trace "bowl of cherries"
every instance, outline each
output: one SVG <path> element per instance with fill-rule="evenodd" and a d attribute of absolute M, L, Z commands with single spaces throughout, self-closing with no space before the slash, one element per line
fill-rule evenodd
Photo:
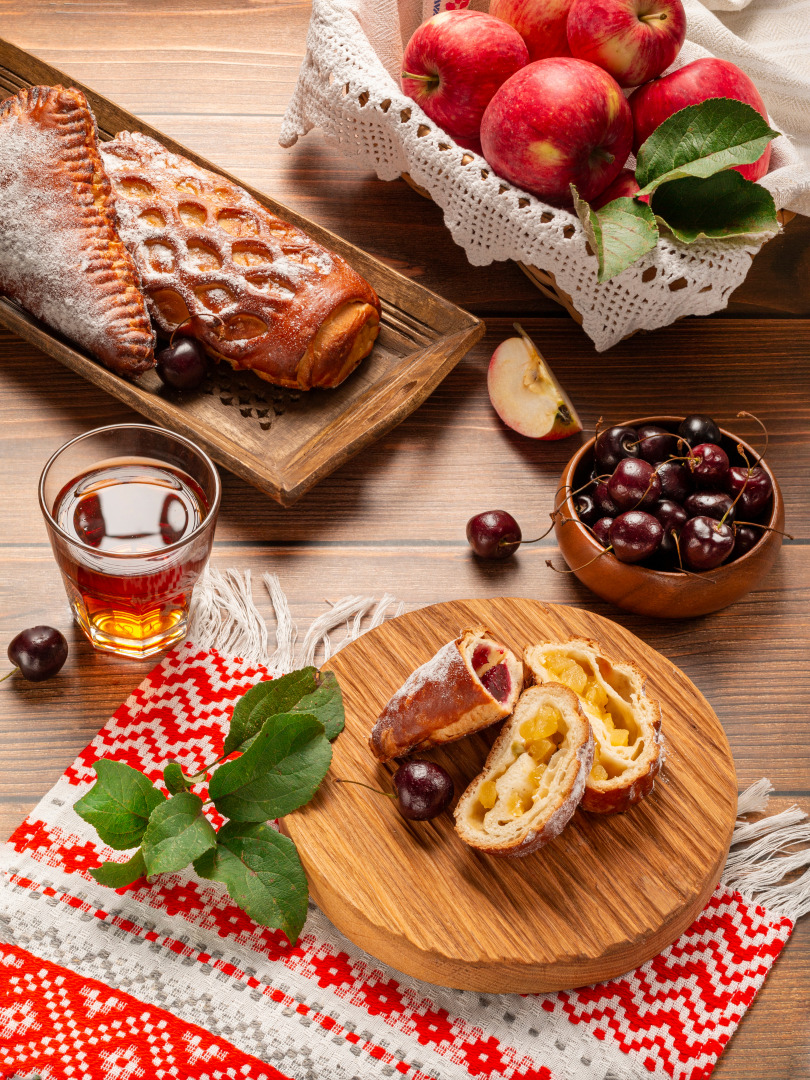
<path fill-rule="evenodd" d="M 729 606 L 757 585 L 772 565 L 783 539 L 784 507 L 777 480 L 754 448 L 706 416 L 648 417 L 601 429 L 568 463 L 560 480 L 565 499 L 555 512 L 555 531 L 561 552 L 573 574 L 596 594 L 623 609 L 645 615 L 671 618 L 696 617 Z"/>

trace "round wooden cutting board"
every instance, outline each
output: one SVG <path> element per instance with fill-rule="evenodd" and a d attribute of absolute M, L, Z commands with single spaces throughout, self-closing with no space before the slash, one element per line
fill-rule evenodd
<path fill-rule="evenodd" d="M 346 710 L 346 731 L 335 741 L 333 766 L 314 801 L 283 821 L 303 860 L 314 901 L 347 937 L 378 959 L 407 974 L 448 987 L 495 993 L 552 991 L 601 981 L 634 969 L 674 941 L 699 913 L 719 879 L 735 822 L 737 786 L 730 749 L 718 719 L 700 692 L 678 668 L 621 626 L 583 610 L 520 599 L 455 601 L 428 607 L 383 624 L 337 654 L 326 666 L 340 679 Z M 624 815 L 608 817 L 577 812 L 561 836 L 536 853 L 520 859 L 495 859 L 466 846 L 456 834 L 450 811 L 429 822 L 408 822 L 400 816 L 395 803 L 358 786 L 334 783 L 336 778 L 359 780 L 391 792 L 394 763 L 379 766 L 367 747 L 367 736 L 380 710 L 406 677 L 465 627 L 480 623 L 519 655 L 528 644 L 580 635 L 598 640 L 609 658 L 634 661 L 648 676 L 647 691 L 661 702 L 667 758 L 653 793 Z M 451 772 L 458 796 L 481 769 L 498 727 L 423 754 Z"/>

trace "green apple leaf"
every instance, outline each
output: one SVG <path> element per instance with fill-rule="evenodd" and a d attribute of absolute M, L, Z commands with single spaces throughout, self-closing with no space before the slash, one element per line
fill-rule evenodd
<path fill-rule="evenodd" d="M 102 864 L 98 867 L 90 870 L 91 876 L 101 885 L 115 889 L 121 888 L 131 884 L 140 878 L 145 876 L 147 872 L 142 850 L 138 848 L 135 853 L 127 862 L 121 863 L 109 861 Z"/>
<path fill-rule="evenodd" d="M 193 785 L 194 781 L 183 773 L 181 765 L 177 762 L 173 761 L 166 765 L 163 771 L 163 779 L 167 789 L 172 794 L 177 794 L 183 791 L 189 790 Z"/>
<path fill-rule="evenodd" d="M 314 692 L 317 687 L 317 668 L 308 667 L 290 673 L 277 679 L 260 682 L 248 690 L 237 703 L 233 711 L 229 732 L 224 742 L 223 756 L 227 756 L 236 750 L 245 748 L 245 744 L 257 734 L 270 716 L 290 711 L 302 698 Z"/>
<path fill-rule="evenodd" d="M 137 846 L 142 840 L 151 814 L 166 798 L 144 774 L 120 761 L 103 758 L 96 762 L 93 767 L 98 777 L 97 783 L 74 805 L 75 812 L 95 828 L 104 843 L 116 850 L 125 850 Z"/>
<path fill-rule="evenodd" d="M 653 132 L 640 148 L 637 159 L 636 179 L 640 186 L 640 195 L 650 194 L 663 183 L 690 176 L 704 178 L 738 165 L 754 163 L 761 157 L 770 141 L 778 135 L 751 105 L 727 98 L 712 98 L 695 105 L 688 106 L 671 115 Z"/>
<path fill-rule="evenodd" d="M 219 813 L 236 821 L 261 822 L 288 814 L 310 800 L 328 770 L 331 760 L 332 748 L 324 732 L 324 725 L 310 714 L 288 713 L 270 716 L 247 750 L 239 757 L 220 766 L 210 779 L 209 793 Z"/>
<path fill-rule="evenodd" d="M 336 676 L 332 671 L 320 673 L 318 688 L 312 693 L 301 699 L 291 711 L 305 713 L 315 716 L 323 725 L 326 736 L 330 741 L 334 740 L 344 728 L 345 716 L 342 695 Z"/>
<path fill-rule="evenodd" d="M 654 214 L 647 204 L 628 197 L 622 197 L 614 200 L 598 210 L 594 210 L 586 201 L 581 199 L 572 184 L 575 209 L 582 223 L 591 247 L 598 261 L 598 281 L 602 283 L 612 279 L 656 247 L 659 236 Z"/>
<path fill-rule="evenodd" d="M 150 817 L 142 843 L 142 847 L 147 873 L 150 877 L 157 874 L 175 872 L 183 868 L 216 844 L 216 832 L 203 814 L 203 802 L 198 796 L 190 792 L 180 792 L 154 809 Z"/>
<path fill-rule="evenodd" d="M 307 916 L 308 890 L 305 874 L 293 842 L 264 823 L 227 822 L 219 831 L 217 845 L 195 861 L 194 868 L 201 877 L 224 883 L 233 901 L 259 925 L 282 930 L 292 945 L 296 943 Z"/>
<path fill-rule="evenodd" d="M 779 227 L 774 201 L 770 193 L 759 184 L 747 180 L 734 170 L 718 173 L 707 179 L 685 178 L 670 182 L 657 189 L 652 200 L 652 207 L 658 219 L 682 242 L 691 243 L 702 237 L 717 238 L 778 233 Z"/>

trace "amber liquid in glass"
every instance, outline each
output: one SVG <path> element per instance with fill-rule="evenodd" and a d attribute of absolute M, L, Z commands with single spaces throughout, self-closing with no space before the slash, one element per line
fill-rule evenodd
<path fill-rule="evenodd" d="M 92 553 L 71 545 L 57 555 L 77 619 L 93 641 L 116 643 L 116 651 L 140 655 L 166 648 L 183 635 L 191 592 L 208 556 L 204 545 L 190 544 L 180 550 L 172 548 L 192 534 L 210 510 L 203 492 L 191 477 L 178 468 L 147 459 L 133 459 L 103 461 L 66 484 L 55 499 L 52 516 L 66 535 L 92 548 Z"/>

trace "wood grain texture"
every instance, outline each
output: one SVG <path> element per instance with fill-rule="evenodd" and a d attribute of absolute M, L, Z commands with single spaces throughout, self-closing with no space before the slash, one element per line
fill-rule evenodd
<path fill-rule="evenodd" d="M 0 0 L 3 35 L 109 97 L 202 155 L 445 297 L 493 320 L 488 337 L 468 355 L 417 412 L 310 492 L 290 512 L 259 494 L 243 480 L 223 472 L 224 497 L 213 560 L 216 567 L 279 571 L 296 620 L 302 628 L 332 600 L 349 592 L 380 595 L 387 587 L 412 609 L 442 599 L 513 594 L 589 607 L 637 634 L 683 669 L 709 699 L 729 738 L 741 787 L 768 775 L 778 790 L 769 808 L 776 813 L 795 802 L 810 812 L 810 740 L 806 716 L 810 690 L 810 546 L 808 321 L 810 310 L 810 220 L 800 218 L 762 250 L 726 312 L 643 335 L 597 356 L 585 335 L 511 263 L 472 268 L 443 225 L 441 211 L 399 182 L 384 184 L 314 131 L 288 151 L 276 145 L 282 114 L 303 55 L 309 0 L 189 0 L 178 6 L 159 0 Z M 516 316 L 525 320 L 591 428 L 597 419 L 695 408 L 731 421 L 741 408 L 762 416 L 772 435 L 767 457 L 779 477 L 795 542 L 786 544 L 764 586 L 722 613 L 690 623 L 665 623 L 616 612 L 568 576 L 555 575 L 543 563 L 557 552 L 552 537 L 499 566 L 476 563 L 463 538 L 464 521 L 473 513 L 500 504 L 518 514 L 527 535 L 543 524 L 572 442 L 538 445 L 508 432 L 490 410 L 484 382 L 486 362 Z M 7 836 L 151 666 L 95 654 L 73 627 L 36 503 L 36 480 L 47 456 L 67 439 L 97 425 L 136 418 L 127 406 L 0 330 L 0 489 L 3 495 L 3 527 L 0 531 L 0 644 L 23 626 L 46 621 L 66 631 L 72 653 L 59 679 L 36 686 L 9 680 L 0 692 L 0 835 Z M 810 1080 L 810 918 L 802 920 L 713 1072 L 713 1080 Z M 268 598 L 256 587 L 258 606 L 270 618 Z M 757 443 L 754 424 L 740 431 Z"/>
<path fill-rule="evenodd" d="M 325 666 L 338 676 L 345 700 L 346 729 L 335 743 L 332 770 L 313 801 L 281 823 L 299 849 L 314 899 L 340 930 L 374 956 L 415 977 L 455 988 L 500 993 L 525 993 L 565 989 L 613 977 L 644 963 L 677 937 L 691 923 L 713 891 L 728 850 L 736 812 L 736 778 L 726 736 L 710 705 L 681 671 L 630 633 L 590 612 L 520 599 L 499 598 L 488 601 L 466 600 L 430 606 L 379 627 L 348 646 Z M 380 766 L 366 744 L 376 716 L 405 679 L 466 627 L 481 624 L 519 656 L 532 643 L 582 636 L 596 640 L 605 656 L 636 664 L 648 677 L 647 694 L 660 702 L 667 757 L 654 791 L 626 814 L 608 817 L 578 811 L 558 839 L 522 859 L 495 859 L 466 846 L 455 832 L 449 812 L 429 822 L 406 822 L 391 802 L 360 787 L 337 783 L 335 778 L 354 779 L 389 792 L 396 762 Z M 481 770 L 496 730 L 492 729 L 419 755 L 439 763 L 451 773 L 458 796 Z"/>

